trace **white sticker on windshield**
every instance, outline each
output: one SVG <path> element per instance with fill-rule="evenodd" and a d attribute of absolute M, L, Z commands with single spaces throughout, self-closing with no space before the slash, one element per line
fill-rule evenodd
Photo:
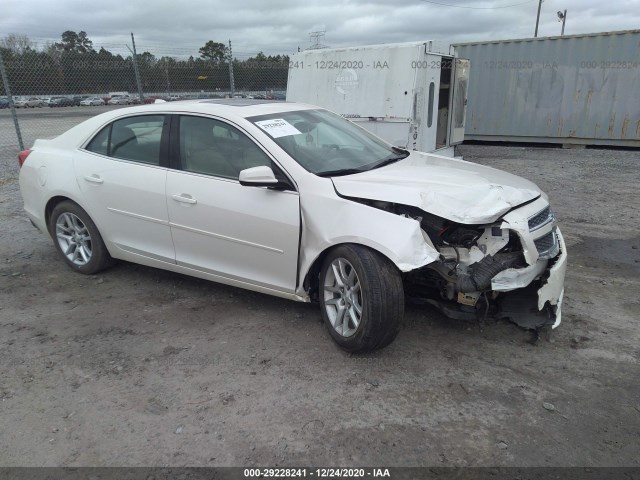
<path fill-rule="evenodd" d="M 301 134 L 302 133 L 284 119 L 271 119 L 269 120 L 258 121 L 254 123 L 257 125 L 274 138 L 293 135 Z"/>

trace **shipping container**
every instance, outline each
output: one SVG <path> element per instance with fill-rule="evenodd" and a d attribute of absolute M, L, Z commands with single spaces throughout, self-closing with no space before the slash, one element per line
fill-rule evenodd
<path fill-rule="evenodd" d="M 287 100 L 317 105 L 346 117 L 392 144 L 404 148 L 453 156 L 453 145 L 463 142 L 469 61 L 456 57 L 448 43 L 434 41 L 404 43 L 330 49 L 309 50 L 297 53 L 290 58 Z"/>
<path fill-rule="evenodd" d="M 468 43 L 454 45 L 458 55 L 471 60 L 465 139 L 472 140 L 607 145 L 640 147 L 640 30 L 577 35 Z"/>

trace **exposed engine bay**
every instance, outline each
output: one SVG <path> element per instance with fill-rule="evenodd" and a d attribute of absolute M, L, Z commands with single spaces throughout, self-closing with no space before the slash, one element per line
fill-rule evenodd
<path fill-rule="evenodd" d="M 489 317 L 507 319 L 527 329 L 538 329 L 547 325 L 555 328 L 560 322 L 559 305 L 563 298 L 541 298 L 540 293 L 549 278 L 552 267 L 560 257 L 561 247 L 560 233 L 555 224 L 555 217 L 548 205 L 541 209 L 526 219 L 526 229 L 517 220 L 507 221 L 508 214 L 495 222 L 485 225 L 465 225 L 425 212 L 416 207 L 372 200 L 351 199 L 379 209 L 419 221 L 426 242 L 439 252 L 439 259 L 420 268 L 404 273 L 405 295 L 408 301 L 432 304 L 449 317 L 464 320 L 482 319 Z M 566 258 L 564 254 L 561 277 L 563 283 Z M 514 217 L 525 215 L 529 212 L 517 212 Z M 535 252 L 531 251 L 531 243 L 535 246 Z"/>

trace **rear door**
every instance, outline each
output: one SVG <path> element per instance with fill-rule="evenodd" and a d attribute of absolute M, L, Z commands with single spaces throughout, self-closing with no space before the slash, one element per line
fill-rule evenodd
<path fill-rule="evenodd" d="M 470 61 L 466 59 L 455 59 L 455 66 L 453 74 L 453 93 L 451 97 L 450 111 L 449 138 L 449 144 L 452 145 L 458 144 L 464 141 L 464 134 L 466 115 L 468 84 L 470 72 Z"/>
<path fill-rule="evenodd" d="M 84 148 L 77 151 L 74 157 L 74 165 L 77 182 L 82 192 L 88 212 L 106 240 L 116 247 L 129 253 L 145 256 L 175 264 L 175 254 L 169 224 L 165 190 L 166 186 L 167 168 L 161 163 L 161 147 L 164 136 L 168 134 L 168 126 L 165 115 L 139 115 L 114 121 L 97 134 Z"/>

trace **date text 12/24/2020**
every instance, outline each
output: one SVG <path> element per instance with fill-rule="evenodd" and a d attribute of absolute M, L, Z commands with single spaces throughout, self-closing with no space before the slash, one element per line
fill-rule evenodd
<path fill-rule="evenodd" d="M 243 473 L 245 478 L 262 477 L 285 478 L 307 477 L 328 478 L 342 478 L 391 477 L 389 469 L 385 468 L 246 468 Z"/>
<path fill-rule="evenodd" d="M 345 69 L 365 69 L 369 68 L 374 69 L 391 69 L 388 61 L 374 61 L 367 63 L 361 60 L 323 60 L 321 61 L 309 62 L 305 63 L 304 61 L 290 61 L 288 67 L 290 69 L 310 69 L 314 67 L 319 70 L 334 69 L 340 70 Z"/>

